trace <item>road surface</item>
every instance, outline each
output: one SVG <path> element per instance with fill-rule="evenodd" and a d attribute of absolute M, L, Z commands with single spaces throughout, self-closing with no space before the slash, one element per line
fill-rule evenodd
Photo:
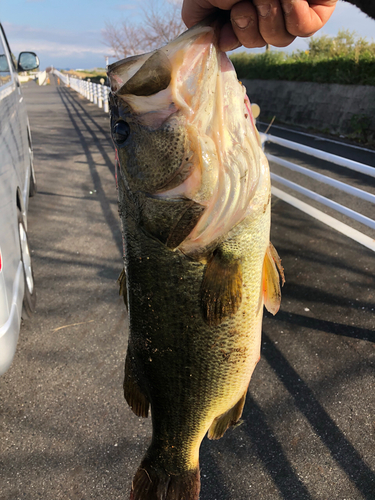
<path fill-rule="evenodd" d="M 39 192 L 30 202 L 29 235 L 33 258 L 38 301 L 36 314 L 22 325 L 18 348 L 12 367 L 0 380 L 0 500 L 128 499 L 131 481 L 151 438 L 150 421 L 141 419 L 132 414 L 122 396 L 123 367 L 127 343 L 126 313 L 115 282 L 122 266 L 122 244 L 117 209 L 112 147 L 108 130 L 108 115 L 69 89 L 57 86 L 53 79 L 50 86 L 40 87 L 31 82 L 23 87 L 32 129 L 35 151 L 35 163 Z M 241 425 L 228 431 L 220 441 L 204 440 L 201 450 L 202 500 L 375 500 L 375 333 L 374 253 L 275 198 L 273 202 L 272 240 L 282 258 L 286 274 L 281 310 L 275 317 L 265 313 L 261 359 L 252 378 Z"/>

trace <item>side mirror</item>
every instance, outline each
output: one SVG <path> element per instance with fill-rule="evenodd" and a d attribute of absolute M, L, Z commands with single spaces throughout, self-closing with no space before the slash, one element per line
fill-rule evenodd
<path fill-rule="evenodd" d="M 30 71 L 38 68 L 40 63 L 39 64 L 39 59 L 37 56 L 34 52 L 22 52 L 19 54 L 18 61 L 18 72 L 26 71 Z"/>

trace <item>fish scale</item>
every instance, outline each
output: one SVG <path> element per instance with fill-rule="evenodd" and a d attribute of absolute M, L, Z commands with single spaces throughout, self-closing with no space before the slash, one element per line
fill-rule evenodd
<path fill-rule="evenodd" d="M 153 419 L 154 434 L 164 421 L 167 428 L 163 431 L 173 441 L 172 436 L 182 436 L 179 451 L 189 457 L 192 453 L 185 439 L 194 429 L 199 435 L 199 444 L 214 419 L 233 406 L 247 388 L 251 374 L 260 354 L 259 326 L 262 310 L 259 306 L 259 297 L 261 290 L 261 279 L 265 248 L 268 244 L 268 236 L 254 239 L 246 227 L 246 221 L 236 243 L 239 252 L 244 248 L 247 252 L 254 247 L 255 252 L 249 252 L 249 258 L 243 260 L 244 281 L 247 285 L 241 306 L 234 316 L 215 328 L 209 327 L 204 321 L 201 310 L 200 289 L 205 266 L 188 260 L 181 253 L 173 253 L 155 240 L 151 240 L 141 232 L 136 233 L 131 224 L 126 224 L 125 235 L 127 246 L 126 268 L 129 293 L 130 340 L 129 347 L 134 356 L 134 362 L 143 369 L 138 375 L 140 384 L 145 391 L 151 403 Z M 270 213 L 265 213 L 257 223 L 266 224 Z M 196 456 L 189 460 L 190 468 L 197 468 Z M 169 463 L 167 470 L 172 473 L 178 473 Z"/>

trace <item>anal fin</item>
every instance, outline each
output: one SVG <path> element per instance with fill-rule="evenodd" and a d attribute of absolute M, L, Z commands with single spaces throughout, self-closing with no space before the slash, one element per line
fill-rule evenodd
<path fill-rule="evenodd" d="M 148 399 L 141 390 L 137 382 L 132 369 L 130 357 L 128 352 L 126 356 L 125 365 L 125 377 L 123 386 L 124 390 L 124 396 L 128 404 L 132 410 L 137 416 L 142 417 L 148 417 L 149 401 Z"/>
<path fill-rule="evenodd" d="M 212 259 L 208 263 L 206 267 L 201 287 L 201 300 L 204 318 L 210 326 L 215 326 L 219 325 L 227 318 L 235 314 L 239 308 L 242 300 L 242 268 L 240 260 L 235 258 L 229 253 L 224 253 L 220 247 L 214 251 Z"/>
<path fill-rule="evenodd" d="M 280 307 L 281 298 L 280 277 L 283 286 L 285 282 L 284 272 L 279 255 L 271 242 L 270 242 L 265 255 L 263 266 L 263 276 L 262 283 L 264 303 L 267 310 L 274 315 L 277 313 Z"/>
<path fill-rule="evenodd" d="M 216 418 L 211 425 L 208 432 L 208 439 L 220 439 L 224 434 L 229 427 L 235 425 L 239 421 L 242 414 L 246 398 L 247 390 L 243 395 L 234 407 L 233 407 L 225 413 Z"/>

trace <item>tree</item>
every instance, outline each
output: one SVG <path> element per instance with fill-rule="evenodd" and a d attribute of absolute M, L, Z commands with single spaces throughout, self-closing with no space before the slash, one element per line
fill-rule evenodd
<path fill-rule="evenodd" d="M 105 28 L 102 32 L 105 44 L 113 50 L 115 56 L 120 59 L 126 57 L 154 50 L 176 38 L 179 34 L 183 32 L 186 28 L 181 18 L 179 2 L 150 0 L 141 8 L 143 20 L 142 24 L 131 23 L 129 20 L 123 21 L 118 25 L 108 22 Z"/>
<path fill-rule="evenodd" d="M 369 57 L 373 58 L 375 54 L 375 43 L 371 41 L 371 42 L 362 37 L 357 36 L 357 34 L 348 30 L 341 29 L 335 37 L 332 37 L 325 35 L 310 38 L 309 45 L 309 56 L 316 59 L 323 58 L 348 57 L 354 57 L 356 60 L 359 57 Z"/>

